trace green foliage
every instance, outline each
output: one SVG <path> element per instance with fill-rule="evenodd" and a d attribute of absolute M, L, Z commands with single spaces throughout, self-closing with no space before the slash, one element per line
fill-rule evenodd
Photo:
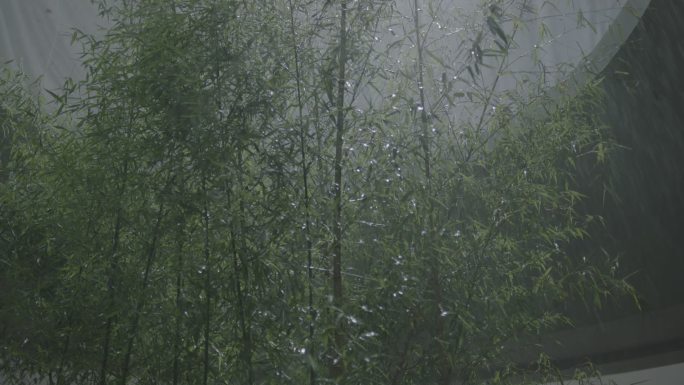
<path fill-rule="evenodd" d="M 176 0 L 128 2 L 104 10 L 114 24 L 102 38 L 74 35 L 85 46 L 86 81 L 65 88 L 54 113 L 44 112 L 9 71 L 0 84 L 3 139 L 0 187 L 0 326 L 3 336 L 0 373 L 8 384 L 35 378 L 51 383 L 240 384 L 362 383 L 417 384 L 454 381 L 507 383 L 530 373 L 516 352 L 543 357 L 530 339 L 571 322 L 563 304 L 579 299 L 599 307 L 607 296 L 630 289 L 593 255 L 580 254 L 577 243 L 588 237 L 595 215 L 579 211 L 578 171 L 603 166 L 612 146 L 595 112 L 602 106 L 598 84 L 590 84 L 578 95 L 548 101 L 536 94 L 499 94 L 497 83 L 510 64 L 507 54 L 521 20 L 514 1 L 488 1 L 478 11 L 482 21 L 458 36 L 467 43 L 441 54 L 434 25 L 438 11 L 411 3 L 411 24 L 402 35 L 382 36 L 386 24 L 393 26 L 404 6 L 390 1 L 349 3 L 347 28 L 338 29 L 336 3 L 287 1 Z M 342 291 L 333 290 L 332 255 L 340 256 Z M 536 379 L 556 373 L 551 363 L 534 368 Z M 543 116 L 531 114 L 541 104 L 549 113 Z"/>

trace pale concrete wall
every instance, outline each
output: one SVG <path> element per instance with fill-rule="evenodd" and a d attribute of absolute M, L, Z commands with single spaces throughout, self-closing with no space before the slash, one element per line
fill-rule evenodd
<path fill-rule="evenodd" d="M 96 33 L 99 25 L 106 25 L 106 21 L 98 17 L 98 7 L 89 0 L 1 0 L 0 5 L 0 61 L 5 62 L 12 60 L 12 65 L 19 67 L 31 77 L 42 76 L 42 86 L 50 90 L 62 86 L 66 77 L 81 79 L 84 74 L 79 61 L 81 49 L 78 43 L 71 45 L 73 28 L 77 28 L 87 33 Z"/>

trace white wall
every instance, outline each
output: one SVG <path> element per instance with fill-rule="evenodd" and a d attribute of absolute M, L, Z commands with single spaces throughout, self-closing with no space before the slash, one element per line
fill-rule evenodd
<path fill-rule="evenodd" d="M 98 8 L 88 0 L 0 0 L 0 62 L 13 61 L 13 65 L 20 67 L 31 77 L 43 76 L 42 86 L 49 89 L 54 89 L 62 86 L 66 77 L 70 77 L 79 79 L 84 75 L 79 63 L 80 45 L 71 45 L 72 28 L 78 28 L 87 33 L 95 33 L 98 29 L 98 24 L 107 24 L 98 17 Z"/>
<path fill-rule="evenodd" d="M 650 0 L 529 0 L 528 5 L 539 14 L 535 17 L 526 17 L 527 25 L 518 31 L 515 39 L 519 47 L 511 53 L 516 60 L 511 70 L 539 71 L 539 65 L 532 60 L 532 49 L 536 50 L 542 63 L 549 72 L 548 80 L 552 83 L 564 78 L 554 70 L 569 63 L 571 67 L 580 64 L 584 57 L 594 52 L 592 59 L 601 69 L 612 56 L 634 26 Z M 0 58 L 2 62 L 12 60 L 32 76 L 43 76 L 43 87 L 53 89 L 61 86 L 65 77 L 79 78 L 83 75 L 79 65 L 80 47 L 71 45 L 72 28 L 76 27 L 88 33 L 96 32 L 99 25 L 106 25 L 106 21 L 99 18 L 97 6 L 92 4 L 90 0 L 1 0 L 0 5 Z M 439 14 L 444 17 L 443 24 L 453 15 L 471 14 L 479 0 L 452 0 L 441 2 Z M 542 23 L 546 24 L 551 32 L 551 36 L 539 40 L 539 31 Z M 500 89 L 514 87 L 516 79 L 511 78 L 500 81 Z M 407 15 L 411 4 L 408 0 L 397 0 L 399 10 L 406 7 Z M 578 25 L 580 12 L 594 28 Z M 458 33 L 453 35 L 459 40 Z"/>

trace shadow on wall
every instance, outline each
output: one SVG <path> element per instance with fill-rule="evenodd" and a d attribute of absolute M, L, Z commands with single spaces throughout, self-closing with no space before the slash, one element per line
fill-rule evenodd
<path fill-rule="evenodd" d="M 602 240 L 613 254 L 621 255 L 619 269 L 624 273 L 637 272 L 631 280 L 642 296 L 644 309 L 648 311 L 684 303 L 684 287 L 681 282 L 684 265 L 684 249 L 681 244 L 682 229 L 684 229 L 684 73 L 680 70 L 684 62 L 684 43 L 681 37 L 684 33 L 684 1 L 653 0 L 633 33 L 602 74 L 608 98 L 607 102 L 606 121 L 612 128 L 617 141 L 624 148 L 618 151 L 612 170 L 612 191 L 618 198 L 603 200 L 602 186 L 594 186 L 592 203 L 595 209 L 604 211 L 607 222 L 609 238 Z"/>

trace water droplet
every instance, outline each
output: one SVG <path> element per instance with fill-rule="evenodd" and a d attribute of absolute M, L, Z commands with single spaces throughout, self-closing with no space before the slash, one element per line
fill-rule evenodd
<path fill-rule="evenodd" d="M 362 339 L 370 338 L 375 337 L 379 335 L 378 333 L 373 331 L 368 331 L 370 332 L 363 333 L 361 336 Z"/>

